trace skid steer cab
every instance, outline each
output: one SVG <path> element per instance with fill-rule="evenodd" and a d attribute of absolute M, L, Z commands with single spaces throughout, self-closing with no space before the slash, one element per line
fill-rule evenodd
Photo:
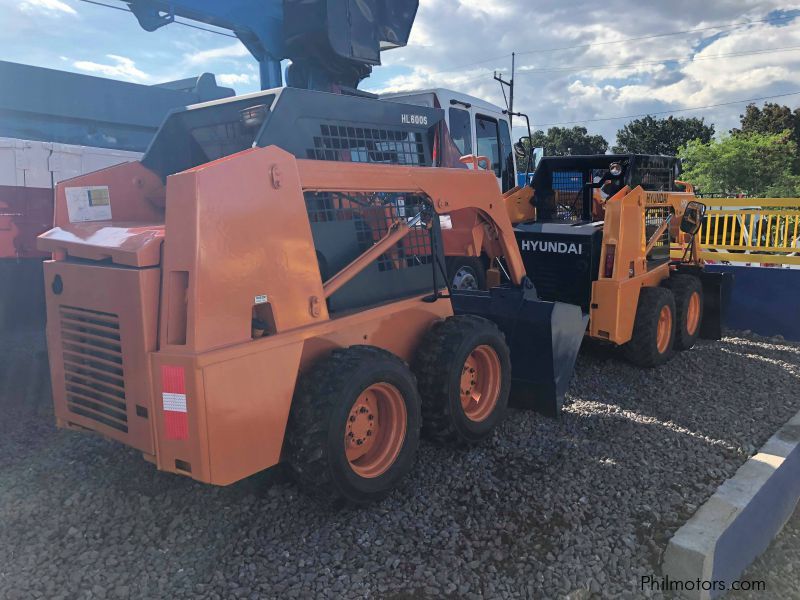
<path fill-rule="evenodd" d="M 511 223 L 493 173 L 448 167 L 445 160 L 451 145 L 440 109 L 288 88 L 189 107 L 168 116 L 141 162 L 121 165 L 58 184 L 54 228 L 39 238 L 40 248 L 54 254 L 45 267 L 48 338 L 57 422 L 62 427 L 96 432 L 140 450 L 157 468 L 223 486 L 282 462 L 287 463 L 299 484 L 321 497 L 363 503 L 383 496 L 411 470 L 421 433 L 444 443 L 472 444 L 488 438 L 503 419 L 510 396 L 522 406 L 555 414 L 564 398 L 587 322 L 578 305 L 538 298 L 526 273 Z M 477 214 L 507 267 L 508 281 L 486 291 L 447 295 L 443 247 L 459 243 L 442 224 L 443 216 L 461 211 Z"/>
<path fill-rule="evenodd" d="M 674 157 L 639 155 L 544 157 L 536 170 L 529 201 L 536 218 L 513 218 L 517 208 L 509 204 L 522 259 L 540 298 L 579 305 L 590 317 L 587 335 L 622 347 L 627 358 L 637 365 L 652 367 L 666 362 L 674 352 L 691 348 L 697 338 L 720 339 L 732 281 L 732 275 L 706 271 L 699 257 L 696 235 L 706 208 L 676 180 L 680 162 Z"/>

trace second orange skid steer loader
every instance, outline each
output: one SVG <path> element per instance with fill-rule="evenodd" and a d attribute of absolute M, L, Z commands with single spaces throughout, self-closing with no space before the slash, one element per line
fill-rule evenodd
<path fill-rule="evenodd" d="M 527 274 L 541 299 L 579 305 L 589 318 L 587 336 L 619 347 L 630 362 L 643 367 L 657 367 L 673 357 L 675 351 L 689 350 L 698 338 L 720 339 L 733 283 L 732 274 L 706 270 L 696 238 L 706 207 L 698 201 L 691 188 L 675 179 L 680 164 L 676 157 L 646 155 L 591 155 L 542 158 L 530 185 L 507 192 L 505 200 Z M 445 241 L 447 256 L 481 257 L 480 264 L 493 265 L 486 273 L 485 280 L 501 281 L 502 261 L 491 259 L 503 253 L 492 240 L 484 237 L 480 216 L 473 214 L 455 221 Z M 673 256 L 671 250 L 680 250 L 680 257 Z"/>
<path fill-rule="evenodd" d="M 470 443 L 485 439 L 503 418 L 510 394 L 522 405 L 555 414 L 563 401 L 586 325 L 580 306 L 537 299 L 526 273 L 503 199 L 492 172 L 442 167 L 449 141 L 441 110 L 307 90 L 285 88 L 190 107 L 168 116 L 141 162 L 121 165 L 58 184 L 54 228 L 39 238 L 40 248 L 54 253 L 45 266 L 49 347 L 57 422 L 63 428 L 93 431 L 138 449 L 160 469 L 218 485 L 229 484 L 284 461 L 302 486 L 325 497 L 366 503 L 388 492 L 411 469 L 421 431 L 441 440 Z M 475 210 L 504 258 L 511 282 L 484 292 L 446 294 L 441 215 Z"/>

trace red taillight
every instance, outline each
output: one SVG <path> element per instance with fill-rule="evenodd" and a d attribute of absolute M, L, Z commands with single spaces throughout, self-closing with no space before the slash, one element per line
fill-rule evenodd
<path fill-rule="evenodd" d="M 611 278 L 613 275 L 615 256 L 615 245 L 608 245 L 606 248 L 606 252 L 604 268 L 604 278 Z"/>
<path fill-rule="evenodd" d="M 183 367 L 171 366 L 161 366 L 162 382 L 162 396 L 165 437 L 171 440 L 188 440 L 188 416 L 186 398 L 185 372 Z"/>

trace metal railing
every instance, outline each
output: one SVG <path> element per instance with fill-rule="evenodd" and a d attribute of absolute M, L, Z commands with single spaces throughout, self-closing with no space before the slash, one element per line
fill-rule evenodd
<path fill-rule="evenodd" d="M 697 239 L 701 249 L 701 258 L 712 261 L 800 265 L 800 198 L 702 198 L 708 209 Z M 673 247 L 673 257 L 680 257 L 682 250 Z"/>

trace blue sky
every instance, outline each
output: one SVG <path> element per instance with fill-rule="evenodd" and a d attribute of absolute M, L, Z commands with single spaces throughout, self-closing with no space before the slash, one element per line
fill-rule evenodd
<path fill-rule="evenodd" d="M 502 103 L 499 85 L 491 79 L 494 69 L 509 77 L 511 51 L 517 52 L 517 109 L 529 113 L 535 125 L 580 124 L 614 142 L 615 132 L 626 120 L 606 118 L 678 110 L 800 91 L 800 17 L 800 4 L 764 0 L 719 0 L 703 3 L 686 0 L 639 2 L 631 0 L 537 0 L 422 0 L 409 47 L 384 53 L 384 64 L 360 87 L 373 91 L 449 87 Z M 216 73 L 219 82 L 243 93 L 258 89 L 257 65 L 238 40 L 173 24 L 152 33 L 142 30 L 132 14 L 75 0 L 0 0 L 0 59 L 149 84 L 192 76 L 206 71 Z M 675 114 L 706 117 L 721 133 L 737 125 L 743 103 Z M 793 106 L 800 106 L 800 94 L 775 100 Z M 125 6 L 114 0 L 101 0 L 111 5 Z"/>

